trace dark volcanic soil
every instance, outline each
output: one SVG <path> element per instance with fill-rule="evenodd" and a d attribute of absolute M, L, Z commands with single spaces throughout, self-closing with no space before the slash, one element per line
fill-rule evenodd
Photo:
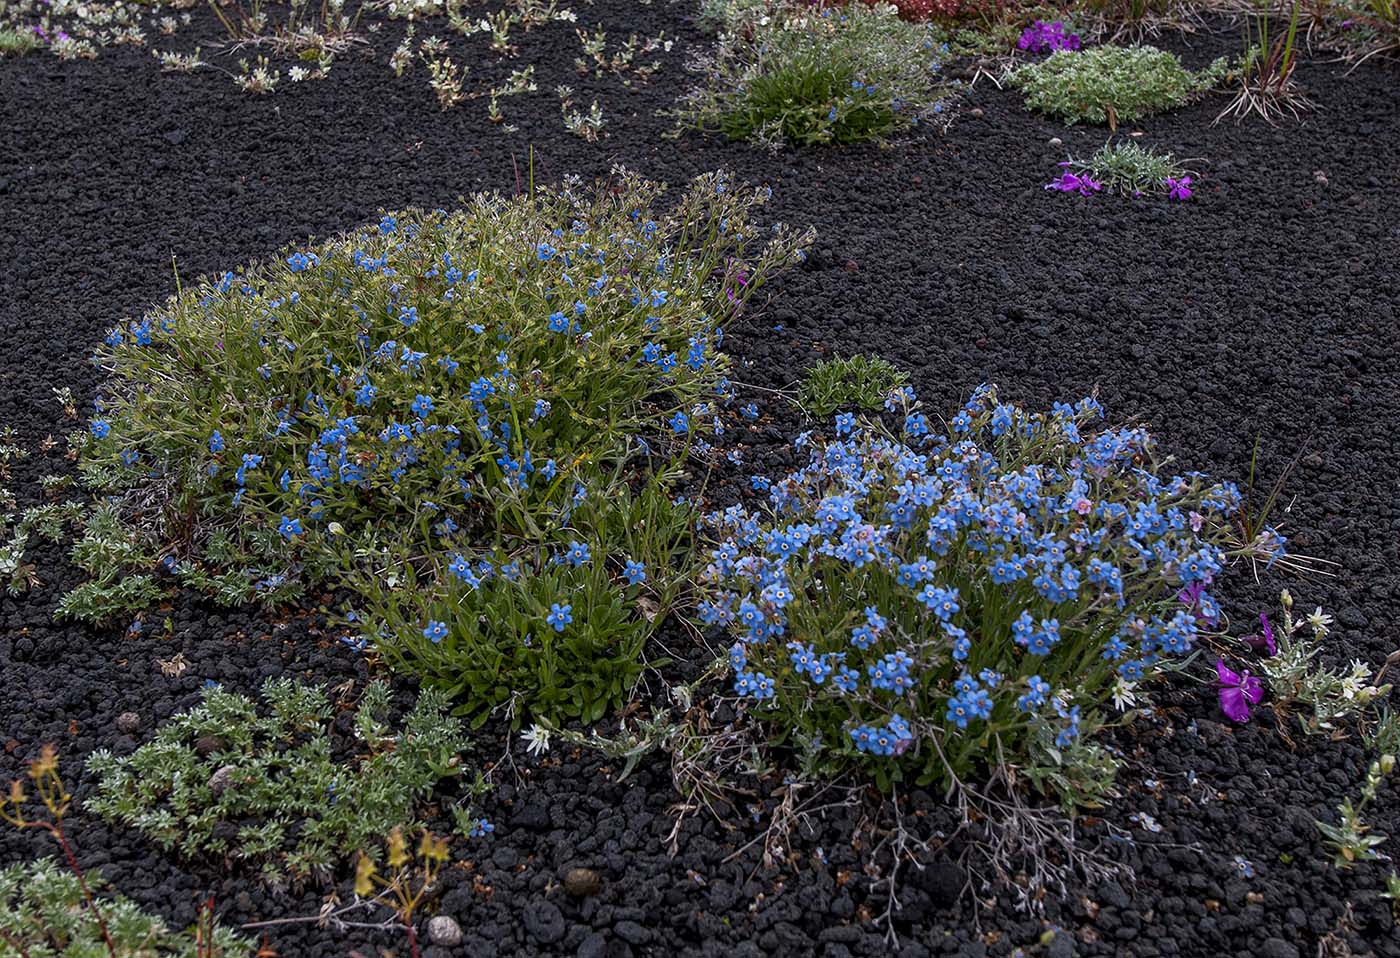
<path fill-rule="evenodd" d="M 517 36 L 519 59 L 498 62 L 481 36 L 452 42 L 477 86 L 533 62 L 540 92 L 501 101 L 514 134 L 487 123 L 484 99 L 440 113 L 421 66 L 397 80 L 385 63 L 403 28 L 388 22 L 365 50 L 336 62 L 328 81 L 284 84 L 273 97 L 242 95 L 225 74 L 161 75 L 148 51 L 119 48 L 77 64 L 39 55 L 0 61 L 0 418 L 33 453 L 8 484 L 30 505 L 38 476 L 70 467 L 37 444 L 71 430 L 50 390 L 68 384 L 85 404 L 100 385 L 86 358 L 106 327 L 172 290 L 171 255 L 186 276 L 273 254 L 282 244 L 349 228 L 386 206 L 449 206 L 464 192 L 516 189 L 533 147 L 536 177 L 603 176 L 617 162 L 672 183 L 721 165 L 774 187 L 773 216 L 821 231 L 808 265 L 778 280 L 729 341 L 746 385 L 781 388 L 822 355 L 871 351 L 904 366 L 932 409 L 951 407 L 983 380 L 1033 407 L 1096 390 L 1112 416 L 1144 421 L 1188 466 L 1244 482 L 1256 438 L 1265 485 L 1299 459 L 1288 480 L 1286 529 L 1296 550 L 1338 562 L 1335 579 L 1252 581 L 1239 569 L 1226 591 L 1235 620 L 1251 620 L 1286 583 L 1306 608 L 1321 604 L 1337 615 L 1334 656 L 1378 663 L 1395 647 L 1400 610 L 1400 326 L 1400 76 L 1393 66 L 1305 63 L 1299 74 L 1322 108 L 1300 125 L 1212 125 L 1219 97 L 1143 124 L 1143 141 L 1197 160 L 1201 188 L 1189 203 L 1066 196 L 1042 190 L 1067 152 L 1090 154 L 1104 132 L 1063 129 L 1022 111 L 1019 96 L 982 84 L 967 94 L 951 132 L 895 145 L 774 155 L 693 135 L 663 141 L 687 54 L 705 40 L 685 22 L 685 6 L 604 1 L 576 8 L 581 26 L 678 37 L 658 77 L 631 88 L 574 74 L 574 25 L 557 22 Z M 1400 933 L 1380 892 L 1388 863 L 1336 872 L 1312 823 L 1359 788 L 1367 759 L 1358 743 L 1280 737 L 1266 708 L 1252 726 L 1229 726 L 1206 690 L 1177 693 L 1178 706 L 1118 739 L 1129 755 L 1121 799 L 1086 829 L 1127 872 L 1047 903 L 1048 920 L 1065 931 L 1039 948 L 1046 924 L 997 901 L 975 922 L 970 902 L 951 904 L 961 878 L 945 861 L 908 876 L 896 926 L 901 954 L 1265 955 L 1400 954 Z M 763 868 L 757 845 L 729 858 L 762 829 L 744 813 L 723 825 L 698 815 L 685 824 L 674 859 L 663 848 L 673 801 L 664 757 L 653 755 L 621 785 L 614 764 L 587 753 L 540 762 L 488 725 L 475 758 L 490 763 L 511 747 L 519 775 L 503 768 L 485 805 L 495 836 L 462 845 L 439 906 L 465 929 L 464 945 L 434 955 L 880 955 L 888 948 L 869 916 L 882 910 L 852 848 L 853 812 L 812 819 L 787 861 Z M 82 797 L 81 759 L 98 747 L 129 753 L 212 679 L 246 692 L 279 673 L 334 683 L 365 674 L 364 664 L 303 614 L 281 619 L 179 599 L 171 637 L 53 623 L 56 598 L 79 580 L 57 547 L 34 550 L 43 585 L 24 597 L 0 599 L 0 782 L 18 774 L 44 741 L 57 742 Z M 73 826 L 84 864 L 181 925 L 210 891 L 229 924 L 315 914 L 319 892 L 274 893 L 214 862 L 172 862 L 134 834 L 111 829 L 77 810 Z M 399 934 L 295 924 L 269 929 L 271 945 L 290 958 L 407 952 Z M 750 389 L 772 424 L 744 428 L 749 460 L 773 471 L 797 417 L 769 393 Z M 592 145 L 565 132 L 553 88 L 563 82 L 603 107 L 610 136 Z M 580 902 L 560 888 L 561 873 L 576 864 L 601 871 L 603 891 Z M 1370 816 L 1378 832 L 1400 834 L 1400 804 L 1392 781 Z M 1194 64 L 1237 47 L 1233 32 L 1177 45 Z M 0 831 L 0 864 L 48 852 L 42 841 Z M 194 26 L 160 49 L 216 40 L 217 22 L 197 12 Z M 121 735 L 113 720 L 129 709 L 143 718 L 135 736 Z M 180 651 L 191 667 L 172 679 L 156 666 Z M 911 805 L 944 822 L 936 797 L 913 795 Z"/>

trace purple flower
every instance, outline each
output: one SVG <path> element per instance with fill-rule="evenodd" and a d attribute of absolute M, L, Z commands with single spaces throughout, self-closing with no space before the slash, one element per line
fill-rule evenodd
<path fill-rule="evenodd" d="M 1047 24 L 1043 21 L 1037 20 L 1023 31 L 1017 44 L 1020 49 L 1035 53 L 1059 50 L 1079 50 L 1081 45 L 1080 37 L 1076 34 L 1065 35 L 1063 21 L 1057 21 Z"/>
<path fill-rule="evenodd" d="M 1249 720 L 1249 705 L 1258 703 L 1263 698 L 1263 687 L 1259 679 L 1250 675 L 1248 671 L 1240 674 L 1234 672 L 1218 659 L 1216 665 L 1216 670 L 1219 684 L 1218 695 L 1222 711 L 1234 722 L 1243 723 Z"/>
<path fill-rule="evenodd" d="M 1186 174 L 1179 179 L 1166 178 L 1163 183 L 1169 190 L 1169 198 L 1176 200 L 1185 200 L 1190 198 L 1193 194 L 1191 189 L 1192 177 Z"/>
<path fill-rule="evenodd" d="M 1046 184 L 1045 189 L 1051 189 L 1066 193 L 1071 192 L 1077 192 L 1081 195 L 1088 196 L 1100 190 L 1102 184 L 1094 180 L 1086 174 L 1080 175 L 1065 170 L 1056 181 Z"/>
<path fill-rule="evenodd" d="M 1250 635 L 1242 637 L 1243 641 L 1256 651 L 1264 653 L 1268 656 L 1274 656 L 1277 652 L 1277 646 L 1275 635 L 1265 613 L 1260 613 L 1261 631 L 1259 635 Z"/>

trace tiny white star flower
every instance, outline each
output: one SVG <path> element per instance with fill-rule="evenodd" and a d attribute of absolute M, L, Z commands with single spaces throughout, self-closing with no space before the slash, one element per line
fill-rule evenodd
<path fill-rule="evenodd" d="M 549 750 L 550 744 L 550 734 L 549 730 L 535 723 L 527 730 L 521 733 L 522 740 L 526 742 L 527 752 L 537 756 Z"/>
<path fill-rule="evenodd" d="M 1113 691 L 1113 702 L 1118 711 L 1123 712 L 1136 706 L 1135 690 L 1138 683 L 1125 680 L 1121 675 L 1116 681 Z"/>
<path fill-rule="evenodd" d="M 1314 631 L 1315 635 L 1319 638 L 1325 637 L 1328 634 L 1330 626 L 1334 621 L 1332 616 L 1324 613 L 1322 607 L 1318 606 L 1313 613 L 1307 616 L 1307 621 Z"/>

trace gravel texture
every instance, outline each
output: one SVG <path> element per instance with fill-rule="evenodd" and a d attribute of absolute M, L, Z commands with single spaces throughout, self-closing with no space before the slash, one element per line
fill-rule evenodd
<path fill-rule="evenodd" d="M 86 358 L 106 327 L 172 290 L 172 254 L 183 277 L 270 255 L 285 243 L 339 231 L 400 205 L 447 206 L 476 189 L 515 190 L 533 158 L 536 178 L 604 175 L 615 161 L 670 183 L 721 165 L 774 188 L 773 216 L 821 231 L 809 263 L 779 280 L 728 340 L 745 392 L 765 413 L 732 436 L 755 470 L 771 474 L 793 459 L 786 440 L 805 424 L 773 394 L 820 357 L 864 350 L 901 364 L 931 409 L 952 408 L 980 381 L 998 382 L 1005 398 L 1036 407 L 1096 390 L 1112 417 L 1145 421 L 1186 466 L 1243 481 L 1257 437 L 1266 484 L 1298 460 L 1288 480 L 1286 528 L 1297 550 L 1338 562 L 1335 578 L 1254 582 L 1238 569 L 1224 595 L 1237 622 L 1270 608 L 1280 585 L 1338 616 L 1333 657 L 1381 662 L 1396 644 L 1400 570 L 1400 324 L 1400 126 L 1394 66 L 1305 63 L 1299 73 L 1322 108 L 1299 126 L 1211 125 L 1220 97 L 1141 124 L 1143 141 L 1196 160 L 1201 186 L 1190 203 L 1067 196 L 1042 190 L 1067 152 L 1092 153 L 1103 131 L 1063 129 L 1022 111 L 1019 96 L 982 82 L 967 95 L 951 132 L 894 145 L 773 155 L 695 135 L 662 140 L 689 54 L 704 42 L 677 5 L 604 0 L 578 8 L 579 25 L 678 39 L 649 83 L 577 77 L 574 26 L 557 22 L 517 36 L 519 59 L 498 62 L 481 36 L 452 42 L 477 79 L 534 63 L 539 92 L 501 101 L 513 134 L 487 123 L 484 99 L 439 113 L 421 66 L 397 80 L 385 63 L 403 28 L 391 22 L 321 82 L 287 83 L 272 97 L 242 95 L 222 72 L 163 75 L 147 51 L 118 48 L 77 64 L 38 55 L 0 61 L 0 417 L 34 453 L 8 482 L 30 504 L 39 475 L 72 468 L 38 443 L 71 430 L 50 390 L 69 384 L 85 404 L 100 385 Z M 784 859 L 764 864 L 754 816 L 690 817 L 668 857 L 674 800 L 664 756 L 653 755 L 620 784 L 617 763 L 568 749 L 531 759 L 503 726 L 485 726 L 474 759 L 500 765 L 484 811 L 497 826 L 493 837 L 459 843 L 435 910 L 455 920 L 461 943 L 425 946 L 424 956 L 827 955 L 1131 955 L 1400 955 L 1400 933 L 1380 892 L 1387 864 L 1335 871 L 1312 823 L 1360 787 L 1367 758 L 1357 742 L 1281 736 L 1266 707 L 1249 727 L 1230 726 L 1204 687 L 1175 689 L 1162 713 L 1116 736 L 1128 759 L 1120 800 L 1083 824 L 1089 840 L 1124 867 L 1116 878 L 1048 900 L 1043 921 L 994 899 L 976 920 L 950 849 L 904 873 L 894 947 L 870 919 L 885 907 L 855 848 L 859 809 L 811 817 Z M 80 763 L 95 748 L 130 753 L 167 717 L 195 703 L 206 680 L 251 692 L 268 676 L 295 675 L 333 684 L 366 678 L 365 664 L 335 639 L 314 607 L 277 615 L 218 608 L 183 594 L 169 608 L 170 634 L 55 623 L 53 605 L 79 579 L 58 547 L 34 549 L 42 586 L 0 605 L 0 782 L 18 774 L 44 741 L 57 742 L 80 800 L 91 786 Z M 229 924 L 316 914 L 323 889 L 270 890 L 214 861 L 174 862 L 133 833 L 111 828 L 77 808 L 72 824 L 81 859 L 134 899 L 184 925 L 209 892 Z M 400 933 L 357 929 L 336 933 L 303 922 L 266 929 L 272 948 L 294 958 L 407 952 Z M 566 82 L 603 107 L 610 136 L 591 145 L 564 132 L 553 87 Z M 1231 33 L 1193 36 L 1185 58 L 1195 66 L 1238 45 Z M 1371 816 L 1378 831 L 1400 835 L 1400 803 L 1392 780 Z M 42 839 L 2 831 L 0 864 L 46 851 Z M 203 12 L 163 50 L 216 39 L 218 24 Z M 915 792 L 907 802 L 932 827 L 949 824 L 938 797 Z M 180 652 L 189 669 L 173 678 L 158 667 Z"/>

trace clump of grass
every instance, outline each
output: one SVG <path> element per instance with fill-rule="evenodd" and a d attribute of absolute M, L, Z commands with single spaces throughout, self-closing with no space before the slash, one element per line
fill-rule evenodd
<path fill-rule="evenodd" d="M 903 22 L 892 5 L 855 3 L 843 8 L 816 8 L 786 4 L 773 5 L 759 15 L 750 3 L 729 7 L 715 57 L 703 65 L 708 81 L 685 98 L 676 114 L 683 125 L 773 147 L 882 140 L 943 115 L 953 86 L 940 78 L 940 65 L 947 48 L 933 26 Z"/>
<path fill-rule="evenodd" d="M 866 410 L 879 409 L 893 390 L 903 386 L 908 380 L 907 374 L 882 358 L 860 354 L 849 357 L 824 360 L 810 369 L 799 390 L 799 402 L 804 409 L 813 415 L 826 416 L 841 408 L 854 407 Z"/>
<path fill-rule="evenodd" d="M 1126 196 L 1158 195 L 1167 193 L 1190 172 L 1172 154 L 1159 152 L 1149 147 L 1143 147 L 1131 141 L 1108 142 L 1086 160 L 1077 160 L 1072 157 L 1061 166 L 1080 174 L 1086 174 L 1103 187 Z"/>
<path fill-rule="evenodd" d="M 1309 15 L 1313 28 L 1309 35 L 1311 39 L 1314 32 L 1325 43 L 1342 51 L 1347 58 L 1359 64 L 1373 56 L 1400 57 L 1400 0 L 1321 0 L 1313 4 Z"/>
<path fill-rule="evenodd" d="M 1301 111 L 1315 106 L 1302 92 L 1294 77 L 1297 62 L 1300 7 L 1298 0 L 1294 0 L 1285 28 L 1281 32 L 1273 29 L 1272 13 L 1266 11 L 1245 21 L 1245 51 L 1241 66 L 1236 75 L 1238 90 L 1235 97 L 1217 117 L 1216 122 L 1228 116 L 1234 117 L 1237 122 L 1253 113 L 1272 125 L 1290 115 L 1297 120 Z"/>
<path fill-rule="evenodd" d="M 1217 85 L 1228 72 L 1228 60 L 1222 57 L 1200 71 L 1189 71 L 1175 55 L 1150 46 L 1123 47 L 1107 45 L 1080 51 L 1058 51 L 1045 60 L 1022 67 L 1011 75 L 1011 83 L 1024 91 L 1027 108 L 1053 116 L 1069 124 L 1085 123 L 1105 124 L 1112 127 L 1184 105 Z"/>
<path fill-rule="evenodd" d="M 390 693 L 381 682 L 368 686 L 353 717 L 357 756 L 339 760 L 329 733 L 336 714 L 325 691 L 288 680 L 272 680 L 263 687 L 264 711 L 251 698 L 213 686 L 205 690 L 204 703 L 164 725 L 153 740 L 125 758 L 103 751 L 92 754 L 87 767 L 99 778 L 97 793 L 85 803 L 91 811 L 136 828 L 159 845 L 188 857 L 204 854 L 253 865 L 270 884 L 325 877 L 354 852 L 369 847 L 394 827 L 414 827 L 415 807 L 441 779 L 461 775 L 460 756 L 469 743 L 462 722 L 448 715 L 446 698 L 427 689 L 398 732 L 386 723 Z"/>
<path fill-rule="evenodd" d="M 1190 3 L 1179 0 L 1081 0 L 1076 9 L 1097 35 L 1119 38 L 1138 38 L 1157 34 L 1163 28 L 1190 28 L 1200 19 Z"/>

